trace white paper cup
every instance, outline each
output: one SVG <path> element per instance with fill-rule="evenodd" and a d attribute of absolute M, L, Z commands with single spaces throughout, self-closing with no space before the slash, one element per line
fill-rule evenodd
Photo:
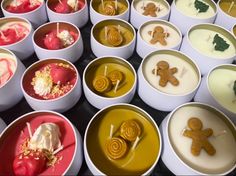
<path fill-rule="evenodd" d="M 226 169 L 219 168 L 219 172 L 213 170 L 207 171 L 200 167 L 196 166 L 189 162 L 194 162 L 198 158 L 194 158 L 188 162 L 186 158 L 185 160 L 185 155 L 183 156 L 180 154 L 178 152 L 172 141 L 175 139 L 173 137 L 171 140 L 170 133 L 170 123 L 173 118 L 173 116 L 177 113 L 181 114 L 180 113 L 179 111 L 184 108 L 198 107 L 203 109 L 218 116 L 222 121 L 226 123 L 229 128 L 234 136 L 233 136 L 235 139 L 235 135 L 236 129 L 233 123 L 221 112 L 215 108 L 211 106 L 205 104 L 199 103 L 189 103 L 181 105 L 174 110 L 168 115 L 166 117 L 162 122 L 160 126 L 160 130 L 163 138 L 163 151 L 161 156 L 162 160 L 167 167 L 173 174 L 178 175 L 226 175 L 235 169 L 236 165 L 236 164 L 234 164 L 230 167 Z M 188 147 L 189 145 L 189 150 L 191 149 L 191 145 L 192 141 L 190 138 L 191 141 L 183 141 L 182 145 L 178 147 L 182 148 L 183 150 L 186 146 L 183 144 L 187 144 Z M 181 117 L 185 118 L 186 114 L 193 114 L 193 116 L 196 116 L 194 111 L 190 112 L 191 111 L 184 113 Z M 203 152 L 197 157 L 207 157 L 207 156 L 206 152 L 201 151 Z M 177 126 L 180 123 L 186 123 L 184 119 L 178 119 L 179 123 L 175 125 Z M 205 127 L 203 124 L 203 129 L 211 127 L 212 123 L 207 123 L 209 125 Z M 203 122 L 204 117 L 198 117 Z M 205 159 L 211 162 L 211 158 L 207 158 Z M 215 157 L 216 155 L 217 157 L 217 149 L 216 152 Z M 177 119 L 175 119 L 175 122 L 177 122 Z M 190 151 L 188 153 L 191 155 Z M 214 157 L 214 156 L 210 156 L 210 157 Z M 208 168 L 208 164 L 206 164 L 207 166 Z M 187 128 L 187 123 L 186 126 Z M 212 138 L 214 137 L 209 137 Z"/>
<path fill-rule="evenodd" d="M 117 15 L 112 16 L 104 15 L 100 13 L 96 10 L 95 11 L 94 5 L 95 7 L 96 3 L 102 2 L 99 0 L 91 0 L 90 3 L 90 19 L 93 25 L 94 24 L 95 24 L 101 21 L 111 19 L 121 19 L 127 21 L 129 20 L 129 13 L 130 5 L 128 0 L 119 0 L 121 1 L 127 5 L 127 9 L 122 13 Z"/>
<path fill-rule="evenodd" d="M 94 157 L 91 151 L 91 146 L 88 142 L 89 140 L 93 140 L 96 145 L 96 147 L 101 148 L 101 140 L 99 143 L 95 143 L 99 141 L 98 140 L 97 136 L 91 139 L 91 133 L 95 131 L 99 133 L 100 129 L 99 131 L 97 125 L 99 125 L 99 119 L 104 119 L 104 114 L 111 112 L 114 110 L 119 109 L 123 110 L 128 113 L 124 113 L 124 120 L 126 120 L 130 119 L 130 115 L 129 117 L 128 114 L 130 111 L 136 113 L 138 117 L 144 118 L 149 124 L 150 122 L 153 126 L 156 132 L 157 136 L 155 135 L 152 136 L 153 142 L 149 145 L 153 145 L 157 138 L 159 138 L 159 147 L 157 155 L 154 162 L 151 165 L 151 166 L 144 171 L 143 172 L 139 170 L 135 172 L 134 169 L 126 170 L 122 170 L 122 168 L 117 169 L 118 166 L 113 164 L 114 161 L 106 160 L 105 156 L 102 151 L 98 152 L 97 154 L 100 158 L 100 160 L 106 162 L 102 164 L 106 163 L 105 167 L 110 168 L 114 168 L 114 167 L 118 170 L 120 175 L 128 174 L 129 175 L 150 175 L 153 170 L 159 159 L 160 153 L 162 149 L 162 142 L 160 134 L 158 127 L 151 116 L 139 107 L 129 104 L 114 104 L 116 105 L 109 106 L 103 109 L 96 113 L 90 121 L 86 129 L 84 139 L 84 154 L 87 165 L 93 175 L 106 175 L 108 174 L 98 167 L 97 166 L 98 163 L 94 160 Z M 140 159 L 142 160 L 137 160 L 137 162 L 145 162 L 144 158 Z M 148 133 L 147 132 L 144 136 L 148 138 Z M 156 154 L 152 149 L 153 155 Z M 141 145 L 142 140 L 138 143 Z M 114 128 L 118 128 L 116 125 Z M 114 169 L 113 172 L 115 172 Z M 136 173 L 139 172 L 139 174 Z M 143 151 L 146 152 L 148 151 Z"/>
<path fill-rule="evenodd" d="M 24 13 L 14 13 L 8 12 L 5 8 L 9 0 L 2 0 L 1 4 L 1 8 L 3 13 L 5 17 L 14 17 L 14 16 L 27 19 L 28 20 L 32 23 L 32 25 L 34 28 L 35 29 L 46 22 L 47 22 L 47 17 L 46 8 L 44 0 L 42 0 L 42 4 L 36 9 L 32 11 Z"/>
<path fill-rule="evenodd" d="M 211 105 L 215 107 L 223 112 L 236 124 L 236 113 L 235 113 L 229 110 L 231 109 L 226 108 L 223 104 L 219 102 L 220 100 L 215 97 L 214 96 L 209 84 L 209 78 L 211 74 L 214 70 L 221 69 L 221 68 L 227 70 L 232 70 L 236 72 L 236 66 L 232 64 L 227 64 L 229 65 L 220 65 L 214 68 L 210 71 L 209 71 L 207 75 L 204 75 L 203 79 L 202 77 L 202 81 L 198 90 L 194 98 L 195 101 L 200 102 L 206 103 Z M 228 76 L 226 74 L 226 80 L 228 80 Z M 219 82 L 219 87 L 221 83 L 222 84 L 224 83 L 220 82 Z M 223 90 L 222 88 L 222 92 L 226 92 Z M 228 81 L 229 83 L 227 84 L 230 84 L 230 82 Z M 232 87 L 232 91 L 233 93 L 233 89 Z M 229 86 L 233 86 L 233 83 L 232 85 Z M 226 94 L 223 95 L 227 96 Z M 235 79 L 236 81 L 236 78 Z"/>
<path fill-rule="evenodd" d="M 134 96 L 136 89 L 137 80 L 137 76 L 135 70 L 131 64 L 127 61 L 119 57 L 111 56 L 105 56 L 96 59 L 90 62 L 86 67 L 83 74 L 83 88 L 85 96 L 89 103 L 96 107 L 96 108 L 101 109 L 107 106 L 118 103 L 130 103 Z M 132 72 L 134 81 L 133 84 L 128 91 L 123 94 L 119 96 L 112 97 L 108 97 L 100 95 L 94 90 L 91 83 L 93 81 L 88 78 L 88 72 L 92 72 L 90 70 L 95 69 L 98 65 L 108 63 L 117 64 L 122 65 L 120 66 L 125 67 L 128 69 Z M 107 67 L 108 72 L 109 71 L 109 67 Z M 119 69 L 123 71 L 123 68 Z M 116 66 L 118 69 L 118 65 Z M 124 80 L 127 81 L 129 80 Z"/>
<path fill-rule="evenodd" d="M 151 53 L 144 58 L 138 70 L 138 93 L 141 99 L 148 105 L 158 110 L 165 111 L 170 111 L 182 104 L 191 101 L 195 94 L 200 83 L 201 79 L 201 75 L 198 66 L 188 57 L 182 53 L 174 50 L 160 50 Z M 157 62 L 153 62 L 154 56 L 158 57 L 160 55 L 158 59 L 162 60 L 169 57 L 175 57 L 169 59 L 171 60 L 176 59 L 180 59 L 184 61 L 183 63 L 188 65 L 188 71 L 192 70 L 191 73 L 192 77 L 194 75 L 195 82 L 192 82 L 193 78 L 188 78 L 190 79 L 185 78 L 186 80 L 185 82 L 180 80 L 182 71 L 183 71 L 180 66 L 176 67 L 178 70 L 177 74 L 179 74 L 176 78 L 180 81 L 179 86 L 183 85 L 181 89 L 179 89 L 177 94 L 171 90 L 175 89 L 176 93 L 177 91 L 174 87 L 172 89 L 168 88 L 168 94 L 163 90 L 167 91 L 167 87 L 168 85 L 160 90 L 153 86 L 153 80 L 151 84 L 150 78 L 149 80 L 145 68 L 149 60 L 149 65 L 154 67 L 150 69 L 150 73 L 152 73 L 152 69 L 154 69 Z M 180 90 L 185 87 L 183 86 L 185 84 L 185 86 L 194 84 L 194 86 L 183 92 Z M 169 61 L 170 68 L 174 68 L 174 64 Z M 155 84 L 158 84 L 160 78 L 155 78 Z M 185 83 L 187 81 L 192 81 L 188 83 Z M 184 73 L 188 75 L 188 72 Z M 170 84 L 169 82 L 166 84 Z"/>
<path fill-rule="evenodd" d="M 62 58 L 67 60 L 73 63 L 75 62 L 82 56 L 83 52 L 83 44 L 82 35 L 80 32 L 79 28 L 71 23 L 60 21 L 56 22 L 50 22 L 43 25 L 38 28 L 33 34 L 32 41 L 33 39 L 33 44 L 35 52 L 39 59 L 40 60 L 44 60 L 45 58 L 54 57 Z M 65 48 L 60 49 L 56 50 L 51 50 L 47 49 L 40 45 L 39 40 L 43 38 L 48 33 L 53 29 L 56 29 L 57 23 L 59 23 L 61 29 L 71 30 L 79 35 L 78 36 L 78 37 L 73 44 Z"/>
<path fill-rule="evenodd" d="M 65 21 L 73 24 L 80 28 L 84 26 L 88 21 L 88 9 L 87 0 L 84 0 L 84 6 L 82 8 L 75 12 L 71 13 L 58 13 L 53 10 L 52 11 L 51 5 L 59 2 L 56 0 L 48 0 L 46 3 L 46 8 L 48 16 L 50 22 L 59 21 Z"/>
<path fill-rule="evenodd" d="M 91 30 L 91 38 L 90 42 L 91 44 L 91 48 L 93 52 L 97 57 L 101 57 L 107 55 L 117 56 L 122 58 L 127 59 L 133 54 L 135 48 L 136 36 L 136 32 L 134 28 L 127 22 L 123 20 L 117 19 L 109 19 L 111 20 L 107 20 L 101 21 L 94 25 Z M 112 47 L 104 45 L 98 41 L 97 36 L 94 31 L 95 31 L 99 28 L 101 28 L 105 25 L 119 25 L 126 28 L 132 32 L 133 34 L 133 38 L 128 44 L 116 47 Z"/>
<path fill-rule="evenodd" d="M 170 16 L 169 21 L 174 24 L 179 28 L 183 35 L 187 34 L 188 29 L 192 26 L 195 25 L 203 23 L 213 23 L 215 20 L 217 13 L 217 8 L 215 2 L 212 0 L 205 0 L 209 6 L 210 5 L 213 8 L 215 12 L 213 16 L 205 18 L 198 18 L 185 15 L 183 11 L 182 13 L 176 6 L 176 1 L 178 0 L 173 0 L 172 4 L 171 5 L 171 12 Z"/>
<path fill-rule="evenodd" d="M 22 63 L 11 51 L 6 49 L 0 48 L 0 53 L 3 53 L 11 56 L 15 61 L 16 65 L 16 69 L 11 78 L 1 87 L 0 88 L 0 112 L 8 109 L 12 107 L 16 104 L 22 99 L 23 95 L 23 94 L 20 87 L 20 80 L 22 75 L 25 70 L 25 66 Z"/>
<path fill-rule="evenodd" d="M 45 110 L 43 109 L 56 111 L 61 113 L 66 111 L 73 107 L 79 100 L 82 92 L 81 81 L 79 74 L 76 68 L 73 64 L 66 60 L 57 58 L 47 58 L 47 59 L 36 62 L 29 67 L 27 68 L 22 77 L 21 82 L 21 88 L 25 98 L 28 103 L 31 107 L 32 109 L 37 110 Z M 38 99 L 30 95 L 26 89 L 25 91 L 25 84 L 28 78 L 26 80 L 26 76 L 29 74 L 34 74 L 30 72 L 35 71 L 45 64 L 49 64 L 50 63 L 61 63 L 68 64 L 73 68 L 76 73 L 77 78 L 75 84 L 71 90 L 63 95 L 56 98 L 47 100 L 45 99 Z"/>
<path fill-rule="evenodd" d="M 165 6 L 166 6 L 168 10 L 167 11 L 165 14 L 159 16 L 158 14 L 157 17 L 146 16 L 138 12 L 135 7 L 138 2 L 142 0 L 133 0 L 131 4 L 131 8 L 130 21 L 133 26 L 137 29 L 139 29 L 140 26 L 144 23 L 151 20 L 158 20 L 158 19 L 162 20 L 166 20 L 166 22 L 169 18 L 170 12 L 170 7 L 169 3 L 165 0 L 151 0 L 150 3 L 151 1 L 156 2 L 160 2 Z"/>
<path fill-rule="evenodd" d="M 2 145 L 6 145 L 5 142 L 6 140 L 9 141 L 9 139 L 7 140 L 8 135 L 14 130 L 17 131 L 16 128 L 19 129 L 18 133 L 14 133 L 16 134 L 14 138 L 15 139 L 20 136 L 17 134 L 20 134 L 22 129 L 26 126 L 26 122 L 29 122 L 34 121 L 33 118 L 37 118 L 37 116 L 43 116 L 52 115 L 57 117 L 49 119 L 51 120 L 45 119 L 44 122 L 50 122 L 55 123 L 53 122 L 58 122 L 59 127 L 63 126 L 61 124 L 63 123 L 70 127 L 70 130 L 72 130 L 73 137 L 75 142 L 74 145 L 75 145 L 73 154 L 72 159 L 66 169 L 61 175 L 77 175 L 79 171 L 82 164 L 83 159 L 83 155 L 82 146 L 83 148 L 82 140 L 81 136 L 79 132 L 71 122 L 64 116 L 63 115 L 53 111 L 41 110 L 43 111 L 35 111 L 25 114 L 21 116 L 15 120 L 4 130 L 0 136 L 0 144 Z M 13 173 L 12 169 L 11 171 L 7 170 L 8 174 Z M 61 129 L 60 128 L 61 132 L 66 132 L 65 129 Z M 11 158 L 12 162 L 8 164 L 12 164 L 14 158 Z M 17 154 L 16 153 L 12 153 L 13 157 Z M 70 145 L 65 145 L 64 148 L 69 146 Z M 63 158 L 60 162 L 61 163 L 63 162 Z M 55 169 L 57 167 L 56 163 L 55 165 Z M 15 142 L 13 141 L 14 145 L 16 145 Z M 11 146 L 11 148 L 14 147 L 14 146 Z M 18 153 L 20 152 L 17 149 Z M 40 125 L 39 123 L 37 127 Z"/>
<path fill-rule="evenodd" d="M 29 34 L 27 34 L 24 38 L 17 42 L 12 44 L 7 45 L 3 45 L 0 47 L 8 49 L 14 52 L 14 53 L 20 60 L 24 60 L 28 58 L 34 53 L 34 49 L 32 45 L 32 36 L 34 31 L 31 24 L 27 19 L 19 17 L 5 17 L 0 19 L 0 24 L 2 24 L 10 22 L 22 22 L 27 23 L 29 30 Z"/>
<path fill-rule="evenodd" d="M 6 127 L 7 126 L 4 121 L 0 118 L 0 135 L 1 133 Z"/>
<path fill-rule="evenodd" d="M 151 20 L 147 22 L 146 22 L 142 25 L 140 27 L 137 33 L 137 43 L 136 50 L 140 57 L 143 58 L 148 54 L 154 51 L 164 49 L 172 49 L 179 50 L 182 40 L 182 34 L 178 28 L 171 23 L 168 22 L 163 20 Z M 144 29 L 146 27 L 149 25 L 153 25 L 160 26 L 160 25 L 163 27 L 167 26 L 168 27 L 176 33 L 175 35 L 177 36 L 176 42 L 168 46 L 168 42 L 172 42 L 169 39 L 168 41 L 168 36 L 165 40 L 167 41 L 167 46 L 159 45 L 161 46 L 156 46 L 152 44 L 148 41 L 144 39 L 142 35 L 145 35 L 141 33 Z M 156 26 L 152 26 L 154 27 L 150 29 L 152 30 Z M 166 33 L 170 32 L 168 31 L 164 32 Z M 172 34 L 170 34 L 170 37 L 172 37 Z M 156 43 L 160 44 L 159 42 Z M 173 37 L 172 39 L 174 39 Z"/>
<path fill-rule="evenodd" d="M 219 0 L 217 4 L 218 13 L 215 21 L 215 24 L 219 25 L 227 29 L 228 30 L 229 30 L 235 25 L 236 21 L 236 17 L 231 16 L 221 9 L 223 8 L 220 7 L 220 3 L 226 0 Z M 229 3 L 231 2 L 229 1 L 228 1 Z"/>

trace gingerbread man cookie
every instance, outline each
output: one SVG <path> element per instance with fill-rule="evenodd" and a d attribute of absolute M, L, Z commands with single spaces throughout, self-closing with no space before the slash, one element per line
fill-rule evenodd
<path fill-rule="evenodd" d="M 149 3 L 145 6 L 147 7 L 143 7 L 144 10 L 143 15 L 148 16 L 149 15 L 153 17 L 156 17 L 158 15 L 155 13 L 160 11 L 160 7 L 159 9 L 154 3 Z"/>
<path fill-rule="evenodd" d="M 160 77 L 159 84 L 160 86 L 165 87 L 169 81 L 172 85 L 176 86 L 180 84 L 179 83 L 178 79 L 174 76 L 172 75 L 174 74 L 179 70 L 175 67 L 173 68 L 169 68 L 169 66 L 168 62 L 164 61 L 159 61 L 156 66 L 156 69 L 153 69 L 152 72 L 153 74 L 161 76 Z"/>
<path fill-rule="evenodd" d="M 154 31 L 149 31 L 148 34 L 152 36 L 152 39 L 150 41 L 151 44 L 156 44 L 158 42 L 162 45 L 164 46 L 167 45 L 166 38 L 167 36 L 168 38 L 169 34 L 170 33 L 164 32 L 164 28 L 160 26 L 156 26 L 154 29 Z"/>
<path fill-rule="evenodd" d="M 183 133 L 183 135 L 187 137 L 192 138 L 192 141 L 191 152 L 194 156 L 198 156 L 200 153 L 201 149 L 204 149 L 209 155 L 213 155 L 217 152 L 216 151 L 212 144 L 208 141 L 208 137 L 212 136 L 213 134 L 213 130 L 210 128 L 208 128 L 204 130 L 202 130 L 203 125 L 200 119 L 195 117 L 193 117 L 188 120 L 188 127 L 192 130 L 185 130 Z"/>

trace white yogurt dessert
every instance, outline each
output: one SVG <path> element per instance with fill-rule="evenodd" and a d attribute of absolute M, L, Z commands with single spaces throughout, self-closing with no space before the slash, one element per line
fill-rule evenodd
<path fill-rule="evenodd" d="M 175 3 L 176 7 L 179 11 L 187 16 L 189 16 L 195 18 L 201 18 L 199 19 L 209 18 L 215 15 L 215 9 L 213 8 L 211 3 L 209 3 L 209 0 L 176 0 Z"/>
<path fill-rule="evenodd" d="M 199 82 L 199 76 L 197 71 L 195 67 L 186 60 L 183 59 L 177 56 L 171 54 L 167 54 L 163 53 L 164 54 L 151 55 L 143 66 L 143 72 L 144 76 L 149 83 L 156 89 L 164 93 L 170 94 L 173 95 L 183 95 L 189 93 L 194 90 L 198 86 Z M 165 86 L 161 85 L 161 79 L 163 79 L 163 76 L 157 75 L 157 71 L 155 71 L 156 67 L 157 64 L 164 61 L 169 64 L 169 71 L 173 71 L 172 75 L 176 80 L 179 83 L 174 83 L 174 84 L 169 80 Z"/>
<path fill-rule="evenodd" d="M 192 104 L 188 105 L 185 105 L 179 108 L 174 112 L 172 114 L 169 120 L 167 129 L 168 131 L 168 136 L 170 143 L 178 157 L 186 164 L 194 170 L 190 171 L 196 174 L 225 174 L 231 170 L 235 167 L 236 159 L 236 149 L 235 127 L 220 113 L 207 106 Z M 198 145 L 196 145 L 195 141 L 198 141 Z"/>

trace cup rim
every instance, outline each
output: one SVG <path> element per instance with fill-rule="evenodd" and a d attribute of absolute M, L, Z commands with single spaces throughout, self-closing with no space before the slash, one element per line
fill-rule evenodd
<path fill-rule="evenodd" d="M 197 90 L 201 82 L 201 73 L 199 68 L 195 61 L 189 57 L 189 56 L 184 53 L 183 52 L 172 49 L 165 49 L 161 50 L 157 50 L 150 53 L 145 56 L 140 65 L 141 73 L 143 75 L 145 83 L 146 84 L 156 93 L 158 93 L 165 96 L 172 97 L 181 97 L 186 96 L 191 94 Z M 143 71 L 143 64 L 146 59 L 155 53 L 159 53 L 160 52 L 165 52 L 178 53 L 186 57 L 195 67 L 196 68 L 195 71 L 197 74 L 198 78 L 198 82 L 195 88 L 188 92 L 183 94 L 171 94 L 163 92 L 156 88 L 152 86 L 149 82 L 145 77 Z"/>
<path fill-rule="evenodd" d="M 7 84 L 8 83 L 9 83 L 12 78 L 13 80 L 13 78 L 15 75 L 18 69 L 19 63 L 20 62 L 16 55 L 10 50 L 5 48 L 0 48 L 0 50 L 4 50 L 9 54 L 13 56 L 11 57 L 13 57 L 16 64 L 16 68 L 13 74 L 10 78 L 11 79 L 8 79 L 5 83 L 5 85 L 4 83 L 1 87 L 0 85 L 0 90 L 6 86 Z"/>
<path fill-rule="evenodd" d="M 146 16 L 138 12 L 134 6 L 134 4 L 136 1 L 140 1 L 138 0 L 133 0 L 131 3 L 131 9 L 134 9 L 137 14 L 147 19 L 152 20 L 156 20 L 160 19 L 161 21 L 161 17 L 162 18 L 169 14 L 171 10 L 170 4 L 165 0 L 161 0 L 164 2 L 168 9 L 167 13 L 161 16 L 155 17 L 150 16 Z M 155 2 L 157 1 L 155 0 L 151 0 Z"/>
<path fill-rule="evenodd" d="M 191 48 L 199 54 L 205 57 L 204 59 L 208 59 L 219 60 L 229 60 L 235 57 L 236 56 L 236 52 L 235 52 L 233 56 L 227 57 L 218 58 L 210 56 L 200 52 L 197 48 L 193 46 L 190 40 L 189 36 L 191 31 L 200 26 L 208 26 L 215 27 L 217 30 L 217 28 L 221 30 L 222 30 L 227 33 L 230 37 L 235 38 L 233 34 L 229 31 L 222 27 L 216 24 L 206 23 L 200 23 L 202 24 L 197 24 L 190 27 L 187 32 L 185 36 L 189 45 L 191 46 Z M 229 38 L 224 36 L 224 35 L 220 33 L 222 35 L 229 40 Z M 234 47 L 235 49 L 236 50 L 236 43 Z"/>
<path fill-rule="evenodd" d="M 79 142 L 77 138 L 76 129 L 75 129 L 76 127 L 71 123 L 69 119 L 67 119 L 64 115 L 54 111 L 48 110 L 38 110 L 36 111 L 32 111 L 22 115 L 18 117 L 7 126 L 2 132 L 1 134 L 0 132 L 0 139 L 8 129 L 11 128 L 12 125 L 17 122 L 23 119 L 28 117 L 29 116 L 34 114 L 43 113 L 52 114 L 57 116 L 66 121 L 69 125 L 73 131 L 75 143 L 75 148 L 73 154 L 73 156 L 70 163 L 69 164 L 67 168 L 62 175 L 65 175 L 71 167 L 75 158 L 77 151 L 78 144 L 79 145 L 81 145 L 82 148 L 82 141 L 81 144 L 79 144 Z"/>
<path fill-rule="evenodd" d="M 67 16 L 71 16 L 81 12 L 86 8 L 87 8 L 87 0 L 84 0 L 85 3 L 83 7 L 77 11 L 69 13 L 59 13 L 54 11 L 50 8 L 49 7 L 48 2 L 49 4 L 49 0 L 47 0 L 46 3 L 46 9 L 50 11 L 50 12 L 55 14 L 58 15 L 62 16 L 60 15 Z"/>
<path fill-rule="evenodd" d="M 182 161 L 181 157 L 179 157 L 172 145 L 170 140 L 169 133 L 169 125 L 172 117 L 175 112 L 183 107 L 185 107 L 191 105 L 199 105 L 203 107 L 207 107 L 211 109 L 215 112 L 217 112 L 223 116 L 230 124 L 234 129 L 236 132 L 236 127 L 233 122 L 229 119 L 230 118 L 223 113 L 223 112 L 211 105 L 199 102 L 187 102 L 189 103 L 185 103 L 177 107 L 167 115 L 167 117 L 166 128 L 164 129 L 167 136 L 167 142 L 170 147 L 171 150 L 174 155 L 178 160 L 183 165 L 193 172 L 194 172 L 200 175 L 209 175 L 207 173 L 201 172 L 193 168 L 183 161 Z M 236 167 L 236 162 L 232 168 L 226 172 L 222 173 L 217 173 L 220 174 L 225 175 L 229 173 L 235 169 Z"/>
<path fill-rule="evenodd" d="M 236 69 L 236 65 L 234 64 L 220 64 L 222 65 L 218 65 L 212 68 L 208 73 L 206 79 L 206 83 L 207 89 L 210 95 L 218 105 L 228 112 L 229 112 L 236 115 L 236 113 L 233 112 L 226 108 L 221 104 L 219 102 L 213 95 L 211 90 L 209 86 L 209 78 L 213 71 L 222 67 L 235 67 L 235 71 Z"/>
<path fill-rule="evenodd" d="M 82 78 L 85 85 L 84 88 L 88 89 L 91 94 L 96 97 L 101 99 L 109 101 L 110 100 L 114 100 L 122 98 L 129 95 L 136 87 L 137 81 L 137 75 L 135 70 L 133 66 L 126 60 L 122 58 L 117 56 L 106 55 L 104 56 L 103 56 L 96 58 L 89 63 L 85 68 L 83 74 L 83 78 Z M 87 82 L 85 78 L 86 73 L 91 65 L 95 62 L 99 60 L 105 59 L 108 58 L 112 58 L 117 59 L 124 62 L 131 68 L 134 75 L 134 82 L 132 86 L 125 94 L 115 97 L 108 97 L 102 96 L 93 92 L 87 84 Z"/>
<path fill-rule="evenodd" d="M 173 46 L 169 49 L 173 48 L 175 48 L 181 44 L 183 36 L 180 30 L 177 26 L 170 22 L 165 20 L 158 19 L 156 20 L 149 20 L 144 23 L 138 28 L 138 32 L 137 32 L 143 42 L 149 47 L 155 49 L 167 49 L 169 48 L 159 48 L 155 46 L 153 46 L 148 43 L 147 44 L 147 40 L 146 42 L 141 35 L 141 31 L 144 26 L 145 28 L 145 25 L 152 24 L 152 23 L 165 24 L 165 25 L 170 27 L 171 26 L 179 35 L 179 42 L 178 42 Z"/>
<path fill-rule="evenodd" d="M 218 13 L 218 9 L 216 3 L 215 4 L 214 0 L 210 0 L 214 7 L 213 6 L 214 11 L 214 15 L 211 16 L 207 18 L 197 18 L 192 16 L 188 16 L 186 15 L 181 11 L 177 8 L 176 4 L 176 0 L 173 0 L 172 4 L 175 4 L 173 5 L 178 12 L 182 15 L 190 19 L 195 20 L 205 20 L 213 18 L 215 18 Z M 210 7 L 210 4 L 209 5 Z"/>
<path fill-rule="evenodd" d="M 36 11 L 37 11 L 42 8 L 45 3 L 44 0 L 42 0 L 42 1 L 39 7 L 31 11 L 22 13 L 14 13 L 10 12 L 5 9 L 4 4 L 6 1 L 10 1 L 8 0 L 2 0 L 1 4 L 1 8 L 3 12 L 4 11 L 15 16 L 28 15 L 35 12 Z"/>
<path fill-rule="evenodd" d="M 45 51 L 46 52 L 57 52 L 61 51 L 60 52 L 71 48 L 75 46 L 79 41 L 80 40 L 82 39 L 82 36 L 80 31 L 78 27 L 75 25 L 69 22 L 65 21 L 51 21 L 53 22 L 49 22 L 44 24 L 39 27 L 33 32 L 32 39 L 33 45 L 38 48 L 40 48 L 40 49 Z M 47 49 L 40 46 L 36 43 L 34 37 L 36 33 L 36 31 L 37 33 L 39 29 L 46 26 L 47 25 L 52 24 L 55 23 L 65 23 L 69 25 L 71 25 L 76 29 L 78 33 L 78 37 L 77 38 L 74 42 L 74 43 L 64 48 L 53 50 Z"/>
<path fill-rule="evenodd" d="M 51 102 L 58 101 L 64 98 L 72 93 L 77 86 L 77 85 L 79 82 L 80 76 L 78 71 L 74 64 L 73 64 L 69 61 L 62 58 L 54 57 L 49 57 L 51 58 L 47 58 L 43 60 L 40 60 L 34 63 L 27 68 L 26 69 L 22 75 L 20 84 L 22 92 L 28 97 L 32 100 L 38 102 L 44 102 L 46 103 Z M 30 69 L 36 65 L 41 63 L 44 62 L 51 61 L 49 60 L 62 61 L 68 63 L 69 65 L 73 67 L 73 68 L 76 73 L 77 78 L 75 83 L 71 90 L 70 90 L 66 93 L 61 96 L 57 97 L 58 98 L 48 99 L 39 99 L 32 96 L 28 94 L 28 93 L 24 88 L 23 83 L 24 85 L 23 81 L 25 76 Z"/>
<path fill-rule="evenodd" d="M 131 45 L 135 42 L 136 38 L 136 32 L 134 28 L 131 24 L 126 21 L 122 19 L 114 19 L 110 18 L 112 19 L 107 19 L 100 21 L 99 20 L 96 24 L 95 23 L 91 29 L 91 40 L 92 38 L 95 42 L 96 40 L 96 43 L 103 47 L 107 49 L 117 50 L 119 49 L 123 49 Z M 95 38 L 93 34 L 94 30 L 94 28 L 100 23 L 105 21 L 121 21 L 119 22 L 124 23 L 130 27 L 133 31 L 133 36 L 134 34 L 133 38 L 128 44 L 116 47 L 113 47 L 107 46 L 101 43 Z"/>
<path fill-rule="evenodd" d="M 223 12 L 223 14 L 227 16 L 229 18 L 231 18 L 231 20 L 235 20 L 236 17 L 234 17 L 228 14 L 224 11 L 221 9 L 220 5 L 219 5 L 222 0 L 218 0 L 217 5 L 217 6 L 219 10 L 219 11 Z"/>
<path fill-rule="evenodd" d="M 93 116 L 90 120 L 86 128 L 84 135 L 84 140 L 83 145 L 85 150 L 84 151 L 85 155 L 89 156 L 88 157 L 89 163 L 93 165 L 91 166 L 96 169 L 96 171 L 100 173 L 101 175 L 105 175 L 104 174 L 100 169 L 99 170 L 92 160 L 87 149 L 87 136 L 89 128 L 91 124 L 98 115 L 102 112 L 110 108 L 118 106 L 118 107 L 120 106 L 122 107 L 127 106 L 140 111 L 146 115 L 154 126 L 157 132 L 157 134 L 159 138 L 159 150 L 156 159 L 149 169 L 144 173 L 141 175 L 146 175 L 153 170 L 153 169 L 156 165 L 160 158 L 162 152 L 163 144 L 162 138 L 159 127 L 158 126 L 154 120 L 151 115 L 141 108 L 135 105 L 126 103 L 117 103 L 105 107 L 101 109 L 95 114 Z M 87 164 L 87 161 L 86 162 Z"/>
<path fill-rule="evenodd" d="M 127 4 L 127 9 L 122 13 L 117 15 L 111 16 L 111 17 L 112 18 L 118 18 L 122 16 L 127 13 L 129 13 L 130 5 L 128 0 L 125 0 Z M 94 9 L 92 4 L 94 0 L 90 0 L 90 11 L 93 11 L 96 15 L 97 17 L 98 15 L 104 18 L 105 16 L 105 18 L 110 16 L 106 15 L 104 15 L 98 12 Z"/>
<path fill-rule="evenodd" d="M 30 34 L 33 32 L 33 28 L 31 23 L 25 18 L 16 16 L 12 16 L 10 17 L 2 17 L 0 20 L 0 21 L 2 20 L 15 19 L 16 23 L 18 20 L 21 20 L 21 22 L 23 21 L 29 25 L 29 32 L 25 37 L 20 40 L 16 42 L 11 44 L 3 45 L 0 46 L 1 48 L 6 47 L 11 47 L 24 42 L 28 37 L 29 39 Z M 26 25 L 25 27 L 27 28 Z"/>

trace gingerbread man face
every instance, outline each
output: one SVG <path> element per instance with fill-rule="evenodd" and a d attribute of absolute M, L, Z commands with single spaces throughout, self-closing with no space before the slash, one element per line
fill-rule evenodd
<path fill-rule="evenodd" d="M 161 45 L 166 46 L 167 44 L 166 38 L 169 36 L 169 33 L 165 32 L 163 27 L 159 26 L 156 26 L 153 31 L 149 31 L 148 34 L 151 35 L 152 39 L 150 41 L 151 44 L 156 44 L 158 41 Z"/>
<path fill-rule="evenodd" d="M 210 128 L 208 128 L 204 130 L 202 130 L 203 125 L 200 119 L 195 117 L 193 117 L 188 120 L 188 127 L 192 130 L 185 130 L 183 133 L 183 135 L 192 139 L 191 152 L 194 156 L 198 156 L 200 154 L 201 150 L 202 149 L 204 149 L 209 155 L 213 155 L 217 152 L 216 151 L 212 144 L 208 141 L 208 137 L 212 136 L 213 134 L 213 130 Z"/>
<path fill-rule="evenodd" d="M 179 70 L 175 67 L 170 69 L 169 66 L 168 62 L 164 61 L 159 61 L 156 66 L 156 68 L 152 70 L 152 73 L 156 75 L 159 75 L 160 77 L 159 85 L 163 87 L 165 87 L 169 81 L 172 85 L 176 86 L 180 84 L 179 83 L 178 79 L 174 76 L 172 75 L 174 74 Z"/>
<path fill-rule="evenodd" d="M 149 3 L 145 6 L 147 7 L 143 7 L 144 10 L 143 15 L 148 16 L 149 15 L 153 17 L 156 17 L 158 15 L 155 13 L 160 11 L 160 7 L 159 9 L 154 3 Z"/>

